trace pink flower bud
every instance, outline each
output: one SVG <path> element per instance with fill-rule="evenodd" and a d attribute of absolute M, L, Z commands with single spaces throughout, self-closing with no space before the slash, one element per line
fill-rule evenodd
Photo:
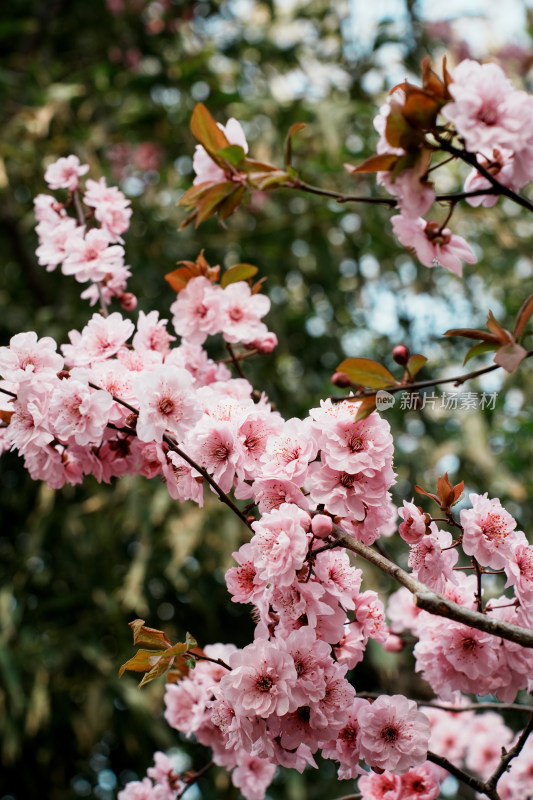
<path fill-rule="evenodd" d="M 331 382 L 336 386 L 340 388 L 346 388 L 350 386 L 351 382 L 349 378 L 345 373 L 341 372 L 335 372 L 331 378 Z"/>
<path fill-rule="evenodd" d="M 401 637 L 395 634 L 390 634 L 386 640 L 383 644 L 383 648 L 388 652 L 393 653 L 403 651 L 405 644 Z"/>
<path fill-rule="evenodd" d="M 331 517 L 322 514 L 318 514 L 312 518 L 311 529 L 314 536 L 318 538 L 324 539 L 332 533 L 332 521 Z"/>

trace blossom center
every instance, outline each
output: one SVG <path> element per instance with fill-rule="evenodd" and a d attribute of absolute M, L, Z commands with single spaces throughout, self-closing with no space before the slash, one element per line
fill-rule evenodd
<path fill-rule="evenodd" d="M 273 680 L 267 675 L 261 675 L 256 682 L 256 686 L 259 691 L 264 693 L 269 692 L 274 684 Z"/>
<path fill-rule="evenodd" d="M 393 743 L 397 740 L 398 736 L 398 728 L 392 725 L 388 725 L 381 730 L 380 735 L 382 739 L 388 743 Z"/>

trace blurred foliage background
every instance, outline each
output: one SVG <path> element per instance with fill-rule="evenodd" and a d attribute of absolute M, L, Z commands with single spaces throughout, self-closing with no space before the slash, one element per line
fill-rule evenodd
<path fill-rule="evenodd" d="M 36 263 L 32 198 L 46 189 L 42 176 L 48 163 L 72 152 L 129 195 L 135 215 L 125 243 L 140 309 L 166 312 L 174 298 L 163 277 L 181 259 L 194 259 L 203 247 L 209 262 L 229 266 L 240 261 L 258 264 L 273 306 L 268 322 L 281 341 L 274 355 L 246 362 L 246 375 L 269 395 L 286 417 L 304 413 L 332 391 L 330 375 L 345 356 L 373 357 L 398 372 L 389 353 L 399 341 L 430 358 L 421 378 L 460 373 L 466 346 L 440 339 L 448 327 L 484 325 L 489 307 L 507 328 L 531 286 L 530 219 L 507 202 L 490 211 L 461 209 L 454 215 L 455 229 L 467 237 L 480 257 L 462 281 L 441 270 L 425 270 L 393 241 L 386 208 L 344 205 L 287 191 L 258 197 L 228 220 L 227 230 L 211 219 L 197 230 L 176 231 L 185 214 L 175 204 L 192 179 L 193 139 L 187 125 L 195 103 L 202 100 L 219 122 L 233 116 L 242 121 L 254 157 L 282 163 L 284 134 L 295 121 L 308 123 L 294 141 L 294 164 L 308 182 L 339 191 L 376 193 L 372 177 L 349 178 L 341 165 L 370 156 L 377 139 L 371 121 L 388 88 L 417 72 L 420 59 L 429 53 L 436 62 L 445 51 L 453 61 L 470 54 L 467 18 L 427 22 L 413 0 L 383 5 L 378 18 L 359 0 L 227 0 L 191 3 L 180 0 L 115 0 L 69 3 L 64 0 L 5 0 L 0 11 L 0 115 L 3 131 L 0 152 L 0 343 L 26 329 L 64 341 L 69 330 L 83 327 L 89 313 L 76 284 L 56 272 L 47 275 Z M 132 676 L 117 680 L 118 667 L 133 654 L 128 620 L 141 616 L 177 641 L 188 629 L 204 644 L 216 641 L 248 642 L 253 627 L 246 609 L 228 602 L 223 574 L 246 532 L 211 498 L 205 512 L 172 503 L 162 483 L 129 477 L 106 487 L 93 481 L 57 492 L 31 482 L 14 453 L 1 458 L 0 613 L 0 799 L 5 800 L 113 798 L 126 781 L 143 776 L 155 750 L 172 748 L 181 766 L 201 767 L 208 755 L 170 730 L 162 718 L 162 684 L 152 684 L 140 693 Z M 468 489 L 499 496 L 527 532 L 531 526 L 530 417 L 531 377 L 526 366 L 505 381 L 498 373 L 466 389 L 499 393 L 493 411 L 387 411 L 397 444 L 395 500 L 412 499 L 416 482 L 429 489 L 446 469 L 455 483 L 464 478 Z M 376 645 L 353 677 L 358 689 L 404 690 L 420 697 L 429 691 L 412 673 L 410 655 L 390 656 Z M 333 764 L 326 761 L 318 776 L 280 773 L 270 791 L 272 798 L 334 798 L 351 790 L 336 782 Z M 531 89 L 533 59 L 526 33 L 526 4 L 515 3 L 521 38 L 480 54 L 497 58 L 519 84 Z M 188 800 L 238 797 L 221 771 L 189 790 Z M 384 577 L 368 570 L 366 588 L 391 589 Z M 403 564 L 403 548 L 391 538 L 384 547 Z"/>

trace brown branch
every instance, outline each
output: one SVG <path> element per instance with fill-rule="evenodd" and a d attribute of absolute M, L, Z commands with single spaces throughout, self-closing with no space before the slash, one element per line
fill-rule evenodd
<path fill-rule="evenodd" d="M 233 670 L 227 663 L 220 658 L 216 659 L 207 656 L 203 654 L 199 654 L 192 651 L 187 651 L 185 655 L 187 655 L 195 659 L 207 661 L 223 667 L 229 671 Z"/>
<path fill-rule="evenodd" d="M 501 800 L 495 789 L 487 791 L 486 783 L 478 779 L 461 769 L 444 757 L 428 751 L 427 756 L 427 760 L 432 762 L 446 770 L 456 778 L 478 792 L 486 794 L 492 800 Z"/>
<path fill-rule="evenodd" d="M 376 566 L 410 591 L 418 608 L 432 614 L 456 621 L 498 637 L 515 642 L 525 647 L 533 648 L 533 630 L 520 627 L 494 618 L 459 605 L 439 593 L 435 592 L 406 572 L 396 564 L 343 531 L 338 525 L 333 524 L 333 538 L 330 544 L 311 552 L 316 553 L 322 550 L 342 546 L 361 556 Z"/>
<path fill-rule="evenodd" d="M 240 378 L 245 379 L 246 381 L 246 377 L 238 360 L 234 352 L 232 345 L 228 342 L 226 342 L 226 347 L 230 355 L 230 361 L 234 366 Z"/>
<path fill-rule="evenodd" d="M 189 772 L 182 775 L 180 777 L 187 785 L 175 796 L 177 800 L 182 797 L 189 788 L 194 784 L 205 774 L 214 766 L 214 761 L 210 761 L 199 770 L 193 773 Z"/>
<path fill-rule="evenodd" d="M 260 352 L 256 349 L 242 353 L 237 353 L 233 352 L 233 356 L 229 358 L 220 359 L 215 363 L 220 364 L 226 364 L 233 363 L 237 360 L 240 361 L 256 355 Z"/>
<path fill-rule="evenodd" d="M 494 789 L 500 777 L 509 769 L 509 765 L 512 760 L 519 755 L 533 729 L 533 711 L 532 709 L 530 718 L 527 724 L 514 746 L 508 751 L 504 751 L 499 765 L 491 776 L 486 782 L 486 787 L 490 789 Z"/>
<path fill-rule="evenodd" d="M 470 704 L 459 706 L 436 702 L 433 700 L 427 700 L 416 698 L 410 698 L 420 706 L 436 708 L 454 713 L 463 713 L 469 711 L 483 711 L 487 710 L 510 711 L 524 712 L 528 714 L 533 714 L 533 706 L 529 705 L 513 703 L 483 702 Z M 379 692 L 357 692 L 357 697 L 373 699 L 380 697 L 383 694 Z"/>
<path fill-rule="evenodd" d="M 494 193 L 507 197 L 517 204 L 533 212 L 533 204 L 528 200 L 499 182 L 483 165 L 479 163 L 475 154 L 463 149 L 457 148 L 446 140 L 440 137 L 436 137 L 441 149 L 460 159 L 474 168 L 490 183 L 494 190 Z"/>
<path fill-rule="evenodd" d="M 344 194 L 340 192 L 332 191 L 306 183 L 299 178 L 293 178 L 290 182 L 281 187 L 296 190 L 300 190 L 308 193 L 333 199 L 342 204 L 351 202 L 358 203 L 364 203 L 374 205 L 385 205 L 392 209 L 398 206 L 398 200 L 392 197 L 387 198 L 383 197 Z M 454 203 L 473 197 L 501 194 L 498 188 L 492 187 L 487 189 L 481 189 L 470 191 L 466 191 L 436 195 L 435 202 L 448 201 Z"/>

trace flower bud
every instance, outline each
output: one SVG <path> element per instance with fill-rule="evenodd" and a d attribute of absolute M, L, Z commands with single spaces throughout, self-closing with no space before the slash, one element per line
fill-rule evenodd
<path fill-rule="evenodd" d="M 332 519 L 328 516 L 321 514 L 317 514 L 312 518 L 311 525 L 311 529 L 314 536 L 318 538 L 325 539 L 332 531 Z"/>
<path fill-rule="evenodd" d="M 392 356 L 394 361 L 398 364 L 404 366 L 406 365 L 408 361 L 410 356 L 410 352 L 408 348 L 404 344 L 399 344 L 394 347 L 392 351 Z"/>
<path fill-rule="evenodd" d="M 331 378 L 331 382 L 336 386 L 340 388 L 346 388 L 350 386 L 351 382 L 349 378 L 345 373 L 341 372 L 335 372 Z"/>

